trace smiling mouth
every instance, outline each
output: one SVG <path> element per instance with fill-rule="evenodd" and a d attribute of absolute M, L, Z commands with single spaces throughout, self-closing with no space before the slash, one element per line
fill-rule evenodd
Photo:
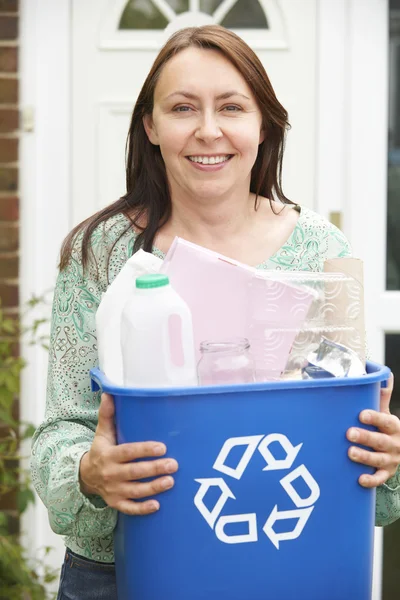
<path fill-rule="evenodd" d="M 186 157 L 189 161 L 205 165 L 214 165 L 224 163 L 230 160 L 234 156 L 231 154 L 225 154 L 227 155 L 204 156 L 191 155 Z"/>

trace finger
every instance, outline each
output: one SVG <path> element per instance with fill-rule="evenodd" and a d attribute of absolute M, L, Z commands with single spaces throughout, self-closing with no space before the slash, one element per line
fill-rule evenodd
<path fill-rule="evenodd" d="M 114 507 L 121 512 L 128 515 L 142 515 L 151 514 L 158 511 L 160 507 L 159 503 L 155 500 L 150 500 L 143 502 L 137 502 L 128 500 L 124 500 L 119 503 Z"/>
<path fill-rule="evenodd" d="M 102 474 L 104 482 L 110 485 L 114 486 L 115 483 L 123 483 L 152 477 L 156 477 L 175 473 L 178 469 L 178 462 L 174 459 L 155 459 L 150 461 L 130 462 L 118 465 L 113 464 L 106 470 L 104 470 Z"/>
<path fill-rule="evenodd" d="M 364 474 L 359 477 L 358 481 L 360 485 L 366 488 L 372 488 L 377 487 L 385 483 L 389 479 L 390 475 L 388 471 L 384 469 L 379 469 L 376 473 L 372 475 L 368 474 Z"/>
<path fill-rule="evenodd" d="M 381 388 L 380 393 L 380 411 L 390 414 L 390 402 L 393 390 L 394 384 L 394 377 L 392 372 L 387 382 L 387 386 L 385 388 Z"/>
<path fill-rule="evenodd" d="M 156 495 L 171 489 L 174 485 L 174 479 L 170 476 L 166 476 L 146 482 L 136 482 L 129 484 L 125 484 L 118 489 L 118 494 L 124 498 L 135 500 L 138 500 Z"/>
<path fill-rule="evenodd" d="M 359 416 L 359 420 L 364 424 L 371 425 L 377 427 L 382 432 L 387 434 L 392 435 L 396 433 L 400 433 L 400 422 L 397 416 L 386 413 L 370 410 L 366 410 L 361 412 Z"/>
<path fill-rule="evenodd" d="M 370 447 L 377 451 L 388 452 L 395 450 L 395 445 L 391 436 L 384 433 L 372 431 L 360 428 L 350 428 L 346 434 L 347 439 L 351 442 Z"/>
<path fill-rule="evenodd" d="M 96 434 L 105 437 L 112 445 L 116 444 L 116 437 L 114 419 L 115 410 L 114 403 L 112 396 L 108 394 L 103 393 L 101 397 L 101 401 L 99 409 L 98 418 L 98 422 L 96 430 Z"/>
<path fill-rule="evenodd" d="M 351 446 L 348 451 L 348 455 L 351 460 L 358 463 L 365 465 L 374 467 L 378 469 L 385 469 L 390 470 L 392 466 L 393 462 L 391 455 L 383 452 L 371 452 L 355 446 Z"/>
<path fill-rule="evenodd" d="M 164 455 L 167 450 L 164 444 L 153 441 L 146 442 L 140 442 L 128 443 L 119 445 L 112 449 L 112 456 L 115 461 L 120 463 L 124 463 L 138 459 Z"/>
<path fill-rule="evenodd" d="M 116 478 L 120 481 L 134 481 L 146 478 L 160 476 L 175 473 L 178 469 L 178 462 L 174 459 L 153 459 L 155 460 L 148 461 L 132 462 L 120 465 L 116 474 Z"/>

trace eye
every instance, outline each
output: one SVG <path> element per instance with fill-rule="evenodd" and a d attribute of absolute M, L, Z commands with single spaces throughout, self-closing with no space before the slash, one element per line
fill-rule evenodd
<path fill-rule="evenodd" d="M 242 111 L 242 108 L 236 105 L 229 105 L 224 107 L 223 106 L 223 110 L 225 110 L 229 112 L 238 112 Z"/>
<path fill-rule="evenodd" d="M 191 107 L 185 105 L 181 105 L 173 108 L 173 112 L 189 112 L 191 109 L 192 111 Z"/>

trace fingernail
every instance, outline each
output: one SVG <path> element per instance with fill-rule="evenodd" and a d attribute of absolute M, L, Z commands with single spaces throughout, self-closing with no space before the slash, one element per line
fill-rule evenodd
<path fill-rule="evenodd" d="M 148 506 L 150 511 L 156 512 L 159 508 L 159 504 L 157 502 L 153 501 L 151 502 L 150 502 Z"/>
<path fill-rule="evenodd" d="M 174 482 L 173 478 L 171 477 L 167 477 L 162 480 L 161 485 L 163 489 L 167 489 L 173 486 Z"/>
<path fill-rule="evenodd" d="M 165 469 L 167 473 L 171 473 L 176 471 L 176 463 L 173 461 L 167 461 L 166 466 L 165 464 Z"/>
<path fill-rule="evenodd" d="M 166 450 L 165 446 L 161 444 L 158 444 L 153 447 L 154 454 L 160 455 L 165 454 Z"/>
<path fill-rule="evenodd" d="M 369 423 L 371 420 L 371 413 L 367 411 L 368 412 L 363 413 L 363 420 L 365 423 Z"/>
<path fill-rule="evenodd" d="M 356 442 L 359 438 L 359 432 L 355 429 L 351 429 L 349 433 L 349 439 L 352 441 Z"/>
<path fill-rule="evenodd" d="M 358 459 L 360 455 L 360 453 L 358 449 L 356 448 L 351 448 L 350 450 L 350 454 L 351 458 L 356 459 Z"/>

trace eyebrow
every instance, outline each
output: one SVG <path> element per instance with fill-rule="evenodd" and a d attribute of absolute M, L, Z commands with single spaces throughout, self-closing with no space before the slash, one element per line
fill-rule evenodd
<path fill-rule="evenodd" d="M 178 95 L 183 96 L 189 99 L 200 99 L 198 98 L 200 97 L 195 94 L 183 90 L 179 90 L 168 95 L 165 99 L 168 99 L 174 96 Z M 223 99 L 227 99 L 233 96 L 240 96 L 248 100 L 250 100 L 251 99 L 247 96 L 237 91 L 233 90 L 234 91 L 229 91 L 219 95 L 215 98 L 218 100 Z"/>

